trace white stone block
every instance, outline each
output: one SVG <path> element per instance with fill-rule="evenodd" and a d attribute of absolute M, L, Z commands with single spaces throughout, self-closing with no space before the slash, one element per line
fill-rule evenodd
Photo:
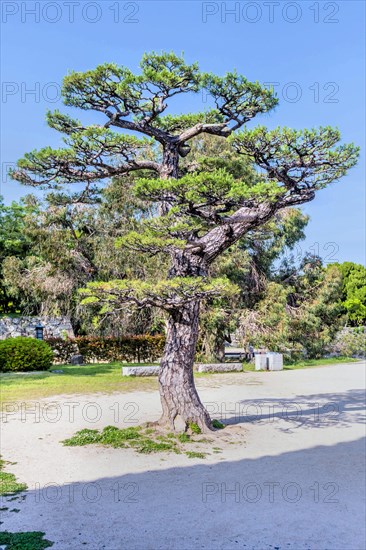
<path fill-rule="evenodd" d="M 159 373 L 159 366 L 149 365 L 145 366 L 136 366 L 122 367 L 122 375 L 125 376 L 157 376 Z"/>
<path fill-rule="evenodd" d="M 256 353 L 255 356 L 255 369 L 256 371 L 263 370 L 267 370 L 267 359 L 266 354 L 262 353 Z"/>
<path fill-rule="evenodd" d="M 241 363 L 211 363 L 209 364 L 196 364 L 194 368 L 196 372 L 201 372 L 199 373 L 208 372 L 213 372 L 211 373 L 220 372 L 243 372 L 243 367 Z"/>
<path fill-rule="evenodd" d="M 283 355 L 279 353 L 267 353 L 268 370 L 272 371 L 276 371 L 283 370 Z"/>

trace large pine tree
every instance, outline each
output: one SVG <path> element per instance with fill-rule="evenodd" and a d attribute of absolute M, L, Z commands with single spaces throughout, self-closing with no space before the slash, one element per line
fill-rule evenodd
<path fill-rule="evenodd" d="M 49 147 L 26 154 L 12 173 L 13 178 L 25 184 L 57 189 L 61 184 L 84 183 L 83 191 L 73 195 L 73 200 L 90 200 L 97 191 L 99 182 L 117 176 L 123 186 L 123 175 L 135 172 L 142 176 L 135 179 L 134 191 L 138 197 L 156 206 L 156 215 L 147 220 L 140 219 L 138 231 L 130 232 L 119 244 L 130 249 L 149 254 L 166 253 L 170 259 L 170 268 L 165 278 L 153 283 L 135 280 L 119 280 L 106 283 L 91 283 L 85 291 L 85 302 L 100 302 L 105 311 L 112 307 L 161 307 L 168 316 L 166 347 L 161 363 L 159 382 L 163 413 L 160 422 L 173 428 L 178 416 L 188 425 L 196 422 L 202 430 L 212 429 L 210 417 L 201 402 L 194 385 L 193 365 L 198 334 L 200 303 L 206 298 L 237 291 L 226 280 L 209 278 L 210 266 L 218 256 L 249 232 L 267 222 L 281 209 L 307 202 L 314 198 L 315 192 L 343 176 L 357 162 L 358 150 L 353 144 L 336 145 L 340 139 L 339 131 L 329 127 L 301 131 L 285 128 L 270 131 L 262 126 L 250 130 L 244 126 L 257 115 L 271 111 L 278 103 L 272 92 L 234 72 L 223 77 L 200 72 L 197 64 L 187 65 L 183 58 L 171 53 L 143 55 L 139 75 L 114 64 L 105 64 L 86 72 L 73 72 L 63 80 L 63 98 L 66 105 L 101 113 L 96 119 L 102 123 L 87 126 L 57 111 L 47 115 L 48 124 L 64 134 L 65 148 L 55 150 Z M 257 168 L 256 178 L 238 179 L 224 168 L 188 173 L 180 169 L 180 160 L 190 153 L 190 139 L 204 133 L 228 139 L 237 153 L 246 155 Z M 213 108 L 193 114 L 165 114 L 173 96 L 200 93 L 211 97 Z M 156 155 L 150 155 L 154 145 Z"/>

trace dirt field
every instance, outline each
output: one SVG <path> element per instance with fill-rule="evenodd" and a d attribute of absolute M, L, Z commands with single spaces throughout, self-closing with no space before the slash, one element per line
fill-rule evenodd
<path fill-rule="evenodd" d="M 95 550 L 216 549 L 295 550 L 363 550 L 365 546 L 364 520 L 365 508 L 364 499 L 365 371 L 362 362 L 302 370 L 218 375 L 202 378 L 197 381 L 199 393 L 214 417 L 224 421 L 229 426 L 216 434 L 210 443 L 199 444 L 202 451 L 209 453 L 205 460 L 177 454 L 137 454 L 129 449 L 104 448 L 95 446 L 65 447 L 59 442 L 82 428 L 99 428 L 109 425 L 128 426 L 159 418 L 160 408 L 159 397 L 156 391 L 136 391 L 121 395 L 59 396 L 25 405 L 7 405 L 3 414 L 1 452 L 4 459 L 17 463 L 7 468 L 30 488 L 15 500 L 3 499 L 2 528 L 9 531 L 45 531 L 47 539 L 54 541 L 54 549 L 77 550 L 85 548 Z"/>

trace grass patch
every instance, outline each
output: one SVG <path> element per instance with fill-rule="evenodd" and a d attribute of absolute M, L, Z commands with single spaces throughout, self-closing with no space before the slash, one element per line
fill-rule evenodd
<path fill-rule="evenodd" d="M 191 439 L 189 435 L 185 433 L 182 433 L 178 435 L 178 440 L 182 443 L 186 443 L 191 441 Z"/>
<path fill-rule="evenodd" d="M 94 429 L 84 429 L 79 431 L 72 437 L 63 441 L 64 446 L 83 446 L 91 444 L 100 444 L 110 446 L 117 448 L 126 446 L 126 442 L 136 439 L 141 438 L 140 428 L 133 427 L 122 429 L 112 426 L 107 426 L 101 431 Z"/>
<path fill-rule="evenodd" d="M 188 457 L 189 458 L 198 458 L 202 459 L 206 458 L 206 454 L 201 452 L 187 451 L 185 453 Z"/>
<path fill-rule="evenodd" d="M 214 440 L 205 437 L 201 438 L 192 440 L 193 441 L 196 443 L 210 443 Z"/>
<path fill-rule="evenodd" d="M 213 453 L 222 453 L 222 448 L 218 447 L 213 447 L 212 449 Z"/>
<path fill-rule="evenodd" d="M 212 422 L 212 424 L 213 428 L 218 429 L 224 429 L 224 427 L 225 427 L 223 423 L 222 423 L 216 419 L 215 418 Z"/>
<path fill-rule="evenodd" d="M 26 484 L 17 482 L 14 474 L 4 471 L 4 467 L 6 463 L 4 460 L 0 459 L 0 496 L 9 496 L 26 490 L 27 488 Z"/>
<path fill-rule="evenodd" d="M 99 393 L 111 394 L 116 392 L 120 394 L 132 391 L 151 391 L 159 389 L 157 377 L 123 377 L 121 373 L 122 366 L 128 366 L 127 363 L 113 362 L 115 363 L 89 364 L 84 366 L 56 365 L 52 368 L 63 371 L 63 375 L 50 372 L 34 373 L 0 373 L 1 390 L 0 401 L 5 402 L 30 401 L 55 395 L 71 395 L 80 394 L 85 395 Z M 356 359 L 344 357 L 338 358 L 299 361 L 285 366 L 284 370 L 291 370 L 303 368 L 309 368 L 326 365 L 359 361 Z M 195 378 L 207 378 L 220 375 L 208 373 L 195 373 Z M 244 364 L 244 371 L 255 371 L 254 364 Z"/>
<path fill-rule="evenodd" d="M 83 446 L 91 444 L 97 444 L 119 448 L 132 448 L 141 453 L 148 454 L 156 452 L 179 452 L 177 444 L 177 440 L 170 437 L 159 434 L 153 434 L 151 428 L 145 430 L 141 427 L 132 427 L 121 429 L 114 426 L 107 426 L 101 431 L 96 430 L 84 429 L 78 432 L 72 437 L 61 442 L 66 446 Z"/>
<path fill-rule="evenodd" d="M 0 545 L 5 545 L 7 550 L 42 550 L 47 548 L 53 545 L 53 542 L 43 538 L 45 534 L 44 532 L 27 532 L 11 533 L 7 531 L 0 533 Z"/>
<path fill-rule="evenodd" d="M 159 441 L 157 441 L 151 438 L 141 438 L 140 440 L 132 442 L 130 446 L 134 448 L 137 452 L 146 454 L 162 452 L 173 452 L 177 454 L 181 452 L 177 445 L 173 441 L 168 439 L 164 440 L 161 437 Z"/>
<path fill-rule="evenodd" d="M 202 438 L 196 439 L 192 436 L 185 433 L 175 434 L 171 433 L 165 434 L 151 428 L 146 428 L 142 426 L 126 428 L 121 429 L 114 426 L 107 426 L 102 430 L 82 429 L 70 438 L 62 441 L 63 445 L 68 446 L 82 446 L 94 444 L 102 445 L 117 448 L 131 448 L 140 453 L 147 454 L 165 452 L 170 452 L 180 454 L 184 452 L 188 455 L 184 447 L 185 444 L 200 443 L 208 443 L 213 440 Z M 190 458 L 205 458 L 206 454 L 189 451 L 192 455 Z"/>
<path fill-rule="evenodd" d="M 155 390 L 158 386 L 157 377 L 124 377 L 121 372 L 122 366 L 130 366 L 125 363 L 116 362 L 105 364 L 89 364 L 84 366 L 56 365 L 52 369 L 63 370 L 63 375 L 50 372 L 34 373 L 6 373 L 0 374 L 1 390 L 1 401 L 24 401 L 47 397 L 54 395 L 66 395 L 77 394 L 127 392 L 137 390 Z"/>
<path fill-rule="evenodd" d="M 284 370 L 294 370 L 304 368 L 309 368 L 321 366 L 325 366 L 335 364 L 340 364 L 345 363 L 356 362 L 359 360 L 351 357 L 337 357 L 335 358 L 327 358 L 315 359 L 301 360 L 285 365 L 284 366 Z"/>
<path fill-rule="evenodd" d="M 347 363 L 356 362 L 360 360 L 350 357 L 336 357 L 334 358 L 330 358 L 312 359 L 295 361 L 288 364 L 284 364 L 284 370 L 295 370 L 305 368 L 309 368 L 325 366 L 335 364 Z M 244 371 L 257 372 L 267 372 L 265 371 L 255 371 L 255 367 L 254 363 L 244 363 Z"/>
<path fill-rule="evenodd" d="M 189 423 L 189 428 L 193 434 L 201 434 L 201 430 L 199 426 L 195 423 Z"/>

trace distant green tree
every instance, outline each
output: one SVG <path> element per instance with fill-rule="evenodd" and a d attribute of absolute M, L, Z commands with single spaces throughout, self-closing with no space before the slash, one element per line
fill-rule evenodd
<path fill-rule="evenodd" d="M 302 347 L 310 358 L 319 358 L 323 356 L 344 322 L 342 315 L 341 296 L 342 278 L 337 267 L 331 266 L 326 269 L 309 266 L 300 280 L 292 298 L 295 297 L 295 306 L 292 311 L 290 327 L 291 331 L 291 339 Z"/>
<path fill-rule="evenodd" d="M 341 264 L 336 264 L 342 275 L 343 280 L 342 293 L 342 302 L 345 309 L 346 310 L 349 323 L 354 326 L 366 324 L 366 269 L 363 265 L 350 262 L 345 262 Z"/>
<path fill-rule="evenodd" d="M 292 357 L 305 352 L 308 357 L 315 358 L 322 357 L 343 323 L 341 302 L 342 288 L 342 277 L 336 265 L 325 269 L 317 262 L 306 261 L 299 273 L 293 274 L 290 282 L 269 282 L 263 297 L 253 309 L 244 310 L 241 320 L 241 326 L 244 342 L 267 348 L 273 351 L 291 353 Z"/>
<path fill-rule="evenodd" d="M 76 333 L 95 332 L 102 334 L 142 333 L 149 329 L 156 331 L 157 321 L 150 310 L 134 312 L 132 316 L 127 316 L 121 311 L 113 317 L 98 318 L 98 324 L 93 323 L 95 312 L 90 308 L 79 308 L 78 289 L 91 281 L 132 276 L 143 279 L 156 276 L 162 269 L 160 258 L 153 258 L 148 264 L 142 256 L 124 249 L 115 247 L 115 239 L 122 236 L 136 226 L 134 220 L 147 215 L 148 209 L 126 189 L 122 196 L 118 191 L 118 182 L 111 182 L 96 201 L 90 203 L 74 203 L 71 198 L 59 193 L 50 194 L 40 203 L 29 195 L 27 200 L 37 205 L 35 210 L 27 213 L 26 221 L 21 228 L 21 237 L 28 245 L 21 255 L 12 247 L 8 247 L 3 256 L 2 267 L 4 288 L 20 311 L 31 314 L 56 315 L 70 315 Z M 17 227 L 16 213 L 21 206 L 13 203 L 13 215 L 9 215 L 8 224 Z"/>
<path fill-rule="evenodd" d="M 18 312 L 21 304 L 19 300 L 9 292 L 8 288 L 4 281 L 4 275 L 3 271 L 4 261 L 9 257 L 14 257 L 20 261 L 26 257 L 30 250 L 32 245 L 32 241 L 26 231 L 27 219 L 29 216 L 37 211 L 37 205 L 31 200 L 23 200 L 19 203 L 13 201 L 9 206 L 5 206 L 2 197 L 0 197 L 0 313 L 14 313 Z"/>
<path fill-rule="evenodd" d="M 288 348 L 293 347 L 293 342 L 290 343 L 290 317 L 287 310 L 288 294 L 288 290 L 280 284 L 270 281 L 267 285 L 262 299 L 253 308 L 243 309 L 240 320 L 240 330 L 244 346 L 251 344 L 257 348 L 267 348 L 273 351 L 278 351 L 283 352 Z"/>

